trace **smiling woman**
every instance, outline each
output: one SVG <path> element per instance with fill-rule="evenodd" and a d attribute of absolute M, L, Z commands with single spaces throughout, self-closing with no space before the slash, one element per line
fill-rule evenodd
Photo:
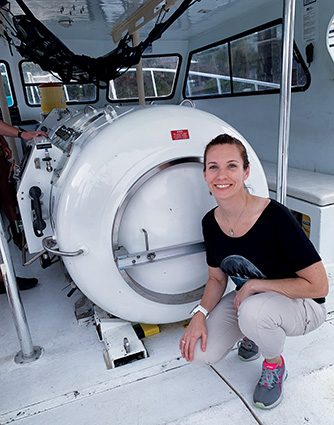
<path fill-rule="evenodd" d="M 268 409 L 280 403 L 283 394 L 282 387 L 286 374 L 282 353 L 286 336 L 302 335 L 315 329 L 324 322 L 326 314 L 324 304 L 328 289 L 327 276 L 319 255 L 287 208 L 272 200 L 250 194 L 244 186 L 251 169 L 245 147 L 238 139 L 226 134 L 217 137 L 208 144 L 205 150 L 204 176 L 210 190 L 219 205 L 207 213 L 202 222 L 208 268 L 208 279 L 200 305 L 193 310 L 193 317 L 180 342 L 181 353 L 186 359 L 213 363 L 224 357 L 241 337 L 238 353 L 241 360 L 249 361 L 259 357 L 259 351 L 265 358 L 261 377 L 254 391 L 253 401 L 257 407 Z M 225 295 L 228 276 L 236 284 L 236 290 Z"/>
<path fill-rule="evenodd" d="M 207 165 L 205 173 L 205 179 L 211 192 L 217 200 L 226 202 L 237 195 L 241 189 L 244 193 L 244 196 L 247 201 L 246 191 L 244 191 L 244 183 L 249 174 L 249 167 L 244 169 L 238 148 L 232 145 L 226 145 L 222 146 L 215 146 L 211 147 L 207 155 Z"/>

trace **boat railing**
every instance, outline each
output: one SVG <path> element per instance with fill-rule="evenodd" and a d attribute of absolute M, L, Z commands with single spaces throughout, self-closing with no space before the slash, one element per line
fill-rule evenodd
<path fill-rule="evenodd" d="M 190 78 L 195 75 L 196 77 L 213 79 L 216 84 L 216 93 L 220 95 L 224 94 L 221 82 L 226 81 L 230 82 L 231 78 L 230 75 L 225 75 L 209 73 L 197 71 L 189 71 L 189 77 L 187 83 L 187 94 L 191 97 L 193 93 L 192 89 L 192 85 L 195 81 Z M 280 87 L 280 83 L 275 83 L 253 79 L 238 77 L 233 76 L 233 82 L 245 84 L 253 86 L 252 90 L 250 87 L 244 89 L 243 91 L 258 91 L 264 88 L 276 89 Z M 212 94 L 213 90 L 209 93 Z"/>
<path fill-rule="evenodd" d="M 194 78 L 210 79 L 214 81 L 216 87 L 212 89 L 211 94 L 213 92 L 219 95 L 223 94 L 222 81 L 230 81 L 230 75 L 225 75 L 196 71 L 189 71 L 189 77 L 187 83 L 187 93 L 190 98 L 193 94 L 192 83 L 195 82 Z M 60 82 L 57 78 L 51 74 L 38 75 L 27 72 L 28 82 L 35 85 L 27 85 L 27 89 L 30 93 L 33 104 L 36 105 L 40 104 L 40 98 L 38 84 L 49 82 Z M 244 91 L 256 91 L 263 90 L 263 88 L 276 89 L 281 86 L 277 83 L 269 82 L 253 79 L 238 77 L 233 77 L 233 82 L 251 85 L 252 87 L 245 88 Z M 143 71 L 150 80 L 154 97 L 163 97 L 159 91 L 156 77 L 157 73 L 168 73 L 175 74 L 177 70 L 173 69 L 156 67 L 144 67 Z M 117 96 L 117 85 L 118 80 L 110 80 L 109 84 L 110 96 L 111 100 L 125 100 L 124 97 Z M 66 85 L 64 87 L 65 97 L 66 101 L 70 101 Z M 129 68 L 126 73 L 132 73 L 136 72 L 136 68 Z"/>

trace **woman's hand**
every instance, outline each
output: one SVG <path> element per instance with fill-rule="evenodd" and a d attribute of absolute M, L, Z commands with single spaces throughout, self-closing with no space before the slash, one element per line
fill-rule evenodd
<path fill-rule="evenodd" d="M 234 300 L 234 308 L 238 311 L 239 308 L 241 304 L 245 299 L 251 295 L 255 294 L 257 292 L 254 287 L 255 280 L 251 279 L 253 280 L 249 280 L 243 284 L 243 285 L 236 293 Z"/>
<path fill-rule="evenodd" d="M 201 347 L 202 351 L 206 351 L 207 337 L 208 333 L 206 324 L 206 320 L 204 316 L 201 312 L 197 312 L 193 317 L 186 329 L 180 341 L 179 345 L 182 356 L 188 361 L 192 361 L 194 357 L 194 353 L 195 345 L 198 339 L 201 339 Z"/>

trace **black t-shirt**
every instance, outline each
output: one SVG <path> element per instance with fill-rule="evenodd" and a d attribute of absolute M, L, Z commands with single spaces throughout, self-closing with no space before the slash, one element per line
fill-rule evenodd
<path fill-rule="evenodd" d="M 212 267 L 220 267 L 234 282 L 238 289 L 248 278 L 257 278 L 280 279 L 297 277 L 296 272 L 305 268 L 321 260 L 319 255 L 299 224 L 286 207 L 273 200 L 271 200 L 258 219 L 248 232 L 240 237 L 230 237 L 221 230 L 214 216 L 214 209 L 208 212 L 202 220 L 203 233 L 206 249 L 207 264 Z M 326 298 L 317 298 L 316 302 L 323 303 Z"/>

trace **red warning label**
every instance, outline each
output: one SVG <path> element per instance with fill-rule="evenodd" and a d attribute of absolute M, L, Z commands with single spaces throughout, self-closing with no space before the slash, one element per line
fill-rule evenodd
<path fill-rule="evenodd" d="M 188 139 L 190 138 L 189 133 L 190 132 L 186 129 L 182 129 L 178 130 L 172 130 L 171 132 L 172 140 L 181 140 Z"/>

